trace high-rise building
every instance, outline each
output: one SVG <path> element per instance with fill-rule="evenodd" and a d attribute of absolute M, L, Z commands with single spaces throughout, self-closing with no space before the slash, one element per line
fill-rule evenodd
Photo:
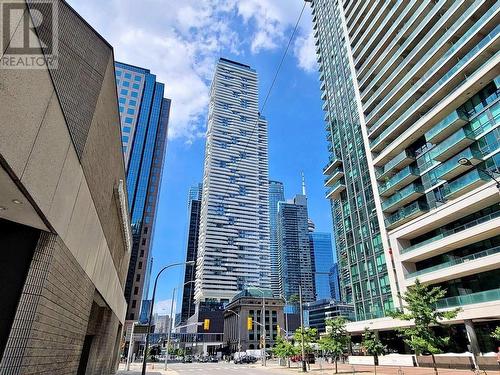
<path fill-rule="evenodd" d="M 311 250 L 311 255 L 314 265 L 314 271 L 316 298 L 317 300 L 334 298 L 334 292 L 331 288 L 331 269 L 334 264 L 333 250 L 332 245 L 331 234 L 322 232 L 309 232 L 309 242 Z"/>
<path fill-rule="evenodd" d="M 268 155 L 267 122 L 258 112 L 258 84 L 256 71 L 247 65 L 221 58 L 217 64 L 211 89 L 208 119 L 200 226 L 197 261 L 195 297 L 196 302 L 229 302 L 238 292 L 249 286 L 259 286 L 268 290 L 270 283 L 268 169 Z"/>
<path fill-rule="evenodd" d="M 116 62 L 115 71 L 120 114 L 121 118 L 122 144 L 127 173 L 127 190 L 131 221 L 133 242 L 132 251 L 125 289 L 125 297 L 128 303 L 127 320 L 138 320 L 143 298 L 147 300 L 152 260 L 152 242 L 164 160 L 170 108 L 170 99 L 163 99 L 164 91 L 164 84 L 156 81 L 156 76 L 146 69 L 122 63 Z"/>
<path fill-rule="evenodd" d="M 186 262 L 196 261 L 197 257 L 197 253 L 199 232 L 201 206 L 202 186 L 200 182 L 199 184 L 190 188 L 188 196 L 188 214 L 189 222 L 186 255 Z M 182 299 L 181 316 L 181 322 L 186 322 L 189 317 L 195 312 L 194 303 L 194 292 L 195 288 L 194 284 L 196 269 L 196 264 L 185 266 L 184 283 Z"/>
<path fill-rule="evenodd" d="M 285 201 L 284 194 L 284 187 L 282 182 L 269 180 L 269 217 L 270 239 L 270 252 L 271 274 L 271 287 L 274 296 L 279 296 L 280 292 L 279 281 L 280 276 L 279 272 L 278 255 L 279 246 L 278 245 L 278 203 L 284 201 Z"/>
<path fill-rule="evenodd" d="M 125 320 L 126 304 L 123 292 L 131 249 L 131 240 L 125 184 L 125 171 L 119 125 L 120 121 L 114 74 L 113 49 L 85 20 L 63 1 L 19 1 L 0 3 L 4 24 L 16 25 L 4 41 L 1 54 L 2 64 L 36 60 L 42 65 L 0 68 L 0 232 L 0 374 L 55 373 L 82 374 L 86 373 L 111 374 L 117 370 L 121 331 Z M 56 55 L 58 66 L 44 64 Z M 26 43 L 21 56 L 19 51 L 24 39 Z M 52 17 L 56 11 L 59 23 Z"/>
<path fill-rule="evenodd" d="M 499 19 L 500 5 L 498 1 L 378 2 L 338 2 L 315 0 L 312 5 L 327 123 L 335 156 L 326 170 L 332 184 L 332 194 L 337 231 L 349 229 L 352 238 L 370 236 L 380 226 L 382 235 L 376 240 L 385 244 L 386 261 L 379 260 L 377 254 L 363 253 L 363 246 L 351 248 L 346 235 L 347 269 L 344 255 L 339 257 L 342 281 L 346 268 L 354 288 L 360 288 L 361 301 L 364 294 L 363 285 L 367 285 L 369 295 L 380 294 L 385 301 L 385 263 L 389 264 L 393 301 L 398 307 L 397 292 L 402 293 L 418 279 L 427 284 L 440 286 L 446 290 L 446 297 L 438 303 L 439 307 L 462 307 L 454 323 L 464 321 L 473 351 L 479 350 L 474 339 L 473 323 L 486 332 L 492 320 L 500 318 L 500 250 L 500 196 L 497 182 L 500 164 L 499 93 L 500 84 Z M 360 175 L 353 176 L 351 148 L 369 165 Z M 364 227 L 346 217 L 347 212 L 367 215 L 372 225 Z M 365 213 L 350 203 L 365 199 L 363 191 L 374 192 L 374 200 L 362 202 L 368 209 Z M 352 268 L 354 257 L 360 257 L 365 265 L 367 276 Z M 343 139 L 344 130 L 354 125 L 358 131 L 349 139 Z M 359 302 L 355 299 L 357 319 L 370 317 L 360 314 Z M 345 244 L 339 243 L 339 255 Z"/>
<path fill-rule="evenodd" d="M 278 202 L 278 257 L 280 276 L 280 295 L 284 297 L 287 301 L 299 295 L 299 286 L 302 286 L 302 296 L 304 302 L 311 302 L 316 300 L 314 269 L 314 262 L 312 258 L 308 227 L 309 225 L 307 205 L 307 199 L 305 195 L 296 195 L 293 199 L 283 202 Z"/>
<path fill-rule="evenodd" d="M 338 263 L 335 262 L 331 268 L 330 269 L 330 289 L 332 294 L 332 298 L 336 300 L 337 301 L 341 301 L 341 297 L 339 284 L 339 280 Z"/>

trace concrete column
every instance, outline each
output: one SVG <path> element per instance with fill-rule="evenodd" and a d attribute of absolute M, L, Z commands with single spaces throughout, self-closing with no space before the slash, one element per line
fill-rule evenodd
<path fill-rule="evenodd" d="M 471 352 L 475 354 L 476 355 L 480 353 L 479 343 L 478 342 L 474 327 L 472 320 L 464 320 L 464 322 L 468 339 L 470 344 Z"/>

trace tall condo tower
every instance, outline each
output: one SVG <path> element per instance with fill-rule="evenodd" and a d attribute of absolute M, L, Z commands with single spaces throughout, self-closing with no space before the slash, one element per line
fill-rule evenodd
<path fill-rule="evenodd" d="M 496 1 L 343 1 L 315 0 L 311 2 L 320 71 L 322 95 L 325 102 L 327 132 L 332 156 L 326 170 L 334 215 L 343 295 L 354 301 L 357 319 L 377 318 L 393 305 L 398 306 L 397 292 L 404 293 L 418 278 L 426 284 L 439 286 L 446 290 L 446 296 L 437 305 L 443 308 L 461 307 L 461 311 L 453 323 L 467 330 L 472 351 L 479 352 L 474 325 L 487 332 L 493 320 L 500 318 L 500 196 L 498 183 L 500 168 L 500 51 L 500 3 Z M 361 322 L 358 326 L 360 332 L 366 324 Z M 482 346 L 481 351 L 493 350 Z"/>
<path fill-rule="evenodd" d="M 258 112 L 258 84 L 256 71 L 247 65 L 221 58 L 217 64 L 211 89 L 205 157 L 201 214 L 196 276 L 195 301 L 200 302 L 229 302 L 237 293 L 246 287 L 255 286 L 270 288 L 269 219 L 268 164 L 268 145 L 267 122 Z"/>
<path fill-rule="evenodd" d="M 282 182 L 270 180 L 269 183 L 269 212 L 270 234 L 270 252 L 271 274 L 271 288 L 274 296 L 280 296 L 279 278 L 280 279 L 278 256 L 279 247 L 278 240 L 278 203 L 285 201 L 284 194 L 284 187 Z"/>
<path fill-rule="evenodd" d="M 151 272 L 152 256 L 151 246 L 164 161 L 170 108 L 170 99 L 163 99 L 164 91 L 164 84 L 156 81 L 156 76 L 146 69 L 118 62 L 115 65 L 115 71 L 121 123 L 122 144 L 127 174 L 127 193 L 131 220 L 133 244 L 130 263 L 125 288 L 125 297 L 128 304 L 126 320 L 138 320 L 143 298 L 147 299 Z"/>

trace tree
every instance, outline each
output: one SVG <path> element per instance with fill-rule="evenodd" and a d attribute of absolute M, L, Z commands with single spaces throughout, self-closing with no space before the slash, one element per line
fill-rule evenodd
<path fill-rule="evenodd" d="M 290 363 L 289 358 L 297 354 L 298 352 L 297 348 L 291 343 L 280 336 L 277 336 L 275 343 L 275 344 L 272 350 L 274 355 L 282 359 L 287 359 L 288 368 L 289 366 L 290 368 Z"/>
<path fill-rule="evenodd" d="M 347 321 L 342 317 L 338 317 L 334 319 L 326 319 L 326 330 L 327 334 L 320 340 L 320 347 L 328 353 L 334 357 L 335 365 L 335 372 L 337 375 L 338 371 L 337 365 L 339 357 L 343 354 L 347 347 L 350 341 L 350 337 L 345 327 Z"/>
<path fill-rule="evenodd" d="M 316 341 L 318 334 L 318 333 L 316 328 L 303 328 L 304 334 L 304 343 L 305 353 L 311 353 L 313 350 L 311 344 L 312 343 Z M 299 344 L 300 347 L 302 340 L 302 329 L 298 328 L 295 332 L 293 338 L 295 342 Z"/>
<path fill-rule="evenodd" d="M 500 326 L 497 326 L 495 330 L 490 334 L 491 337 L 497 340 L 500 340 Z"/>
<path fill-rule="evenodd" d="M 394 318 L 413 322 L 414 326 L 396 329 L 402 336 L 405 343 L 414 351 L 416 355 L 429 354 L 432 356 L 434 370 L 435 374 L 438 374 L 434 355 L 442 352 L 442 348 L 447 345 L 449 341 L 449 337 L 439 337 L 432 328 L 432 326 L 443 326 L 442 321 L 452 319 L 456 317 L 460 309 L 456 309 L 445 311 L 439 311 L 436 306 L 437 302 L 445 296 L 446 290 L 439 287 L 431 287 L 421 284 L 417 278 L 414 285 L 409 287 L 401 298 L 404 302 L 403 311 L 397 311 L 389 312 L 389 315 Z"/>
<path fill-rule="evenodd" d="M 386 346 L 382 344 L 376 332 L 372 331 L 366 326 L 363 336 L 362 346 L 366 349 L 367 354 L 374 357 L 374 363 L 375 375 L 377 370 L 378 360 L 378 356 L 384 354 L 386 351 Z"/>

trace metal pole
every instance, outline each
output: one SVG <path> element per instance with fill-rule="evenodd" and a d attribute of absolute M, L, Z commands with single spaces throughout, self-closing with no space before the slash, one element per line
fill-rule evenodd
<path fill-rule="evenodd" d="M 167 336 L 167 342 L 165 360 L 165 364 L 164 369 L 167 370 L 168 368 L 169 349 L 172 327 L 173 318 L 172 320 L 174 303 L 175 298 L 175 294 L 176 288 L 173 288 L 172 300 L 171 302 L 170 317 L 170 321 L 169 328 Z"/>
<path fill-rule="evenodd" d="M 134 329 L 136 322 L 133 322 L 132 324 L 130 338 L 128 351 L 127 356 L 126 372 L 130 370 L 130 363 L 133 349 L 133 345 Z"/>
<path fill-rule="evenodd" d="M 241 351 L 241 317 L 238 313 L 237 317 L 238 321 L 238 353 L 242 352 Z M 238 355 L 240 355 L 239 353 Z"/>
<path fill-rule="evenodd" d="M 285 309 L 284 307 L 285 313 L 285 325 L 286 337 L 287 342 L 288 340 L 288 318 L 287 305 L 287 301 L 285 298 Z"/>
<path fill-rule="evenodd" d="M 304 328 L 303 315 L 302 294 L 302 289 L 300 283 L 299 286 L 299 306 L 300 314 L 301 334 L 301 342 L 302 362 L 302 372 L 307 372 L 307 370 L 305 358 L 305 354 L 304 335 Z"/>
<path fill-rule="evenodd" d="M 266 314 L 265 305 L 265 295 L 263 291 L 262 292 L 263 296 L 262 307 L 262 311 L 263 311 L 262 315 L 262 319 L 263 339 L 263 354 L 262 365 L 265 366 L 266 366 L 266 337 L 265 318 L 265 312 Z"/>

